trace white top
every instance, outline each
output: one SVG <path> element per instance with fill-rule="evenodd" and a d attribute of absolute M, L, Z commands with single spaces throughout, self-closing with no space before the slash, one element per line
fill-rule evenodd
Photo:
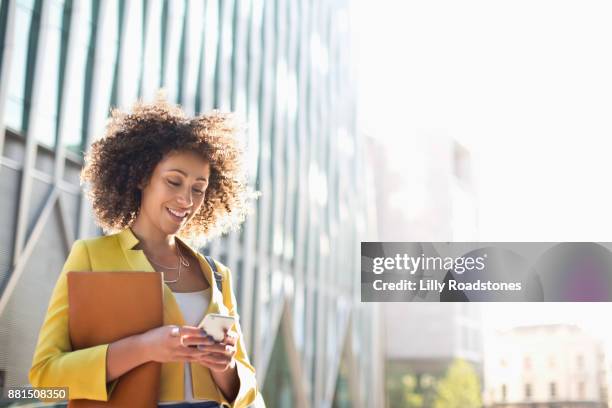
<path fill-rule="evenodd" d="M 197 326 L 203 318 L 209 306 L 211 293 L 210 286 L 208 289 L 194 292 L 173 292 L 174 295 L 184 317 L 185 325 Z M 208 400 L 198 400 L 193 398 L 190 363 L 183 363 L 184 367 L 184 400 L 179 402 L 202 402 Z M 166 405 L 173 404 L 180 401 L 170 401 L 166 402 L 159 402 L 159 405 Z"/>

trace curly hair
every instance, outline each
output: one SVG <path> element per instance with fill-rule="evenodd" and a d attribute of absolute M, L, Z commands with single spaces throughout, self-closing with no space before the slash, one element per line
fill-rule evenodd
<path fill-rule="evenodd" d="M 138 214 L 141 203 L 141 191 L 138 187 L 147 185 L 157 164 L 170 152 L 190 151 L 200 154 L 210 165 L 210 177 L 202 207 L 177 234 L 191 243 L 202 243 L 211 238 L 238 227 L 250 212 L 249 201 L 257 195 L 247 187 L 247 179 L 242 162 L 242 150 L 236 134 L 241 130 L 236 124 L 233 115 L 215 110 L 202 116 L 188 117 L 179 106 L 170 105 L 159 93 L 154 102 L 147 104 L 138 100 L 129 113 L 113 109 L 102 138 L 94 142 L 85 157 L 85 165 L 81 173 L 81 185 L 90 184 L 90 188 L 85 192 L 92 203 L 96 222 L 106 233 L 117 231 L 130 226 Z"/>

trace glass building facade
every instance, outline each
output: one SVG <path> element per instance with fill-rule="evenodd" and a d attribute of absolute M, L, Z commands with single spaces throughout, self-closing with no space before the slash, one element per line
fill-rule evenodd
<path fill-rule="evenodd" d="M 247 122 L 247 161 L 253 186 L 262 193 L 251 216 L 240 230 L 213 241 L 204 249 L 234 271 L 242 326 L 267 407 L 383 407 L 383 335 L 376 305 L 360 303 L 360 239 L 373 230 L 372 198 L 362 137 L 356 127 L 355 80 L 350 65 L 350 1 L 314 0 L 295 2 L 287 0 L 0 0 L 0 300 L 0 391 L 28 384 L 27 373 L 50 294 L 73 240 L 100 234 L 78 183 L 85 150 L 102 132 L 111 107 L 128 108 L 136 99 L 151 100 L 159 88 L 165 88 L 169 101 L 180 104 L 190 114 L 216 109 L 235 112 Z"/>

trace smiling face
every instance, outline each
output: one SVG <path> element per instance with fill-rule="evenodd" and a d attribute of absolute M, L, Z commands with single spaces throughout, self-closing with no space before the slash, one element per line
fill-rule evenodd
<path fill-rule="evenodd" d="M 191 152 L 170 152 L 156 165 L 149 182 L 142 191 L 142 200 L 138 217 L 166 235 L 177 234 L 200 209 L 203 203 L 210 175 L 210 164 L 200 156 Z"/>

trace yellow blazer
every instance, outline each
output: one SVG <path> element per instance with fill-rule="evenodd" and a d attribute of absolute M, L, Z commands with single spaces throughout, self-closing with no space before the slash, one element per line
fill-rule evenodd
<path fill-rule="evenodd" d="M 139 242 L 129 227 L 120 232 L 107 236 L 75 241 L 53 291 L 44 321 L 42 325 L 29 374 L 29 380 L 34 387 L 69 387 L 69 398 L 74 399 L 85 399 L 108 401 L 118 379 L 106 384 L 106 355 L 109 343 L 74 351 L 71 347 L 68 324 L 68 299 L 66 273 L 70 271 L 155 271 L 141 250 L 131 249 Z M 254 401 L 257 395 L 255 370 L 248 359 L 240 326 L 236 324 L 235 328 L 239 336 L 235 358 L 240 385 L 236 399 L 230 404 L 216 385 L 208 368 L 196 363 L 191 363 L 193 398 L 213 400 L 225 406 L 235 408 L 246 407 Z M 179 239 L 199 261 L 201 269 L 211 288 L 211 298 L 207 313 L 223 313 L 237 316 L 236 301 L 232 288 L 231 270 L 217 261 L 217 269 L 223 276 L 223 291 L 219 291 L 215 283 L 212 271 L 204 257 Z M 182 401 L 184 397 L 184 371 L 182 362 L 170 362 L 161 365 L 160 401 Z M 164 325 L 185 325 L 184 317 L 170 288 L 164 283 L 163 315 Z"/>

